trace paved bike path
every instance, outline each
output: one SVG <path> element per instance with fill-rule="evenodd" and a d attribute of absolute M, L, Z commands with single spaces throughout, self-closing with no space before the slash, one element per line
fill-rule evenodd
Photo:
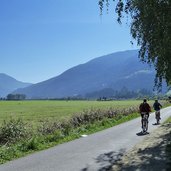
<path fill-rule="evenodd" d="M 140 124 L 140 118 L 138 118 L 119 125 L 94 134 L 87 136 L 89 137 L 82 138 L 50 148 L 50 149 L 35 153 L 19 159 L 0 165 L 0 171 L 78 171 L 82 170 L 86 171 L 96 171 L 103 168 L 107 167 L 111 164 L 111 160 L 116 160 L 124 153 L 130 149 L 136 144 L 143 140 L 147 136 L 137 136 L 136 134 L 141 131 Z M 171 106 L 162 110 L 161 111 L 161 116 L 163 122 L 171 115 Z M 151 113 L 149 119 L 149 133 L 158 127 L 151 124 L 156 123 L 154 113 Z"/>

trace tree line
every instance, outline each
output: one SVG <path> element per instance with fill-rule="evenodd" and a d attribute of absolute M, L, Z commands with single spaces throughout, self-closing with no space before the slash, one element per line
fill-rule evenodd
<path fill-rule="evenodd" d="M 24 94 L 8 94 L 6 98 L 6 100 L 25 100 L 26 99 L 26 95 Z"/>
<path fill-rule="evenodd" d="M 144 88 L 139 90 L 133 91 L 135 90 L 129 90 L 128 88 L 124 87 L 119 90 L 115 90 L 111 88 L 107 88 L 97 91 L 95 91 L 91 93 L 87 93 L 85 96 L 85 98 L 92 99 L 104 100 L 115 99 L 127 99 L 136 98 L 151 97 L 155 95 L 154 92 L 151 91 Z"/>

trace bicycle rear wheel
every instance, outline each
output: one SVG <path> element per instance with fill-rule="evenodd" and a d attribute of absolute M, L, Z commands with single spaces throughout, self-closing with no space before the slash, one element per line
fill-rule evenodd
<path fill-rule="evenodd" d="M 160 112 L 156 112 L 156 118 L 157 124 L 159 124 L 160 116 Z"/>
<path fill-rule="evenodd" d="M 148 128 L 148 122 L 145 118 L 143 121 L 143 129 L 142 127 L 143 131 L 143 132 L 147 132 Z"/>

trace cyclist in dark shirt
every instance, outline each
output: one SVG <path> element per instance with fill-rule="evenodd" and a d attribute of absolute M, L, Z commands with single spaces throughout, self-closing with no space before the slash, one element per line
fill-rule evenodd
<path fill-rule="evenodd" d="M 157 111 L 161 111 L 159 110 L 163 107 L 162 106 L 158 101 L 159 100 L 155 100 L 155 103 L 153 105 L 154 110 Z"/>
<path fill-rule="evenodd" d="M 147 114 L 149 119 L 149 113 L 151 112 L 151 108 L 149 104 L 148 105 L 146 98 L 145 100 L 144 98 L 143 103 L 141 103 L 139 107 L 140 113 L 142 118 L 141 119 L 142 127 L 143 125 L 143 120 L 144 114 Z"/>
<path fill-rule="evenodd" d="M 161 118 L 160 117 L 160 110 L 162 107 L 162 105 L 157 101 L 159 100 L 155 100 L 154 105 L 153 103 L 153 107 L 155 111 L 156 118 L 156 120 L 158 116 L 160 121 Z"/>

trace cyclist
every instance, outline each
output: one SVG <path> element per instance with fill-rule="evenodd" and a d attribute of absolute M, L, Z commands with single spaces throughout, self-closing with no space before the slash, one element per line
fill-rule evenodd
<path fill-rule="evenodd" d="M 155 115 L 157 122 L 158 125 L 159 123 L 160 118 L 161 120 L 160 115 L 160 110 L 162 107 L 162 105 L 157 101 L 159 100 L 155 100 L 154 105 L 153 103 L 153 107 L 155 111 Z"/>
<path fill-rule="evenodd" d="M 143 120 L 144 114 L 147 114 L 149 119 L 149 113 L 151 112 L 151 108 L 149 104 L 148 104 L 146 99 L 145 99 L 144 98 L 143 103 L 140 104 L 139 108 L 141 116 L 141 121 L 142 127 L 143 129 Z"/>

